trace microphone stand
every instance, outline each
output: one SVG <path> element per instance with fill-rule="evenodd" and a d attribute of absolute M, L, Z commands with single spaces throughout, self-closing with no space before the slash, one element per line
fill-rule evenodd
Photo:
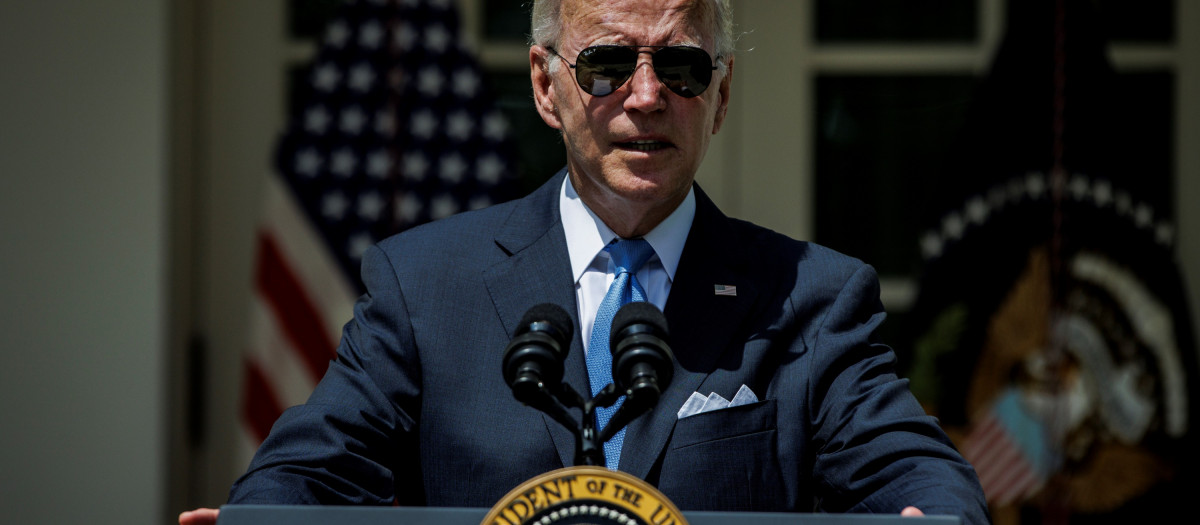
<path fill-rule="evenodd" d="M 543 383 L 539 383 L 535 395 L 528 396 L 525 400 L 527 404 L 545 413 L 572 432 L 576 439 L 575 465 L 606 466 L 603 444 L 635 418 L 653 406 L 658 395 L 638 395 L 631 393 L 606 426 L 598 431 L 596 424 L 595 412 L 597 408 L 607 408 L 612 406 L 625 394 L 618 392 L 614 384 L 608 384 L 594 397 L 585 401 L 584 397 L 572 388 L 568 383 L 564 382 L 557 392 L 552 391 Z M 582 418 L 577 422 L 571 415 L 569 408 L 577 408 L 582 410 Z"/>

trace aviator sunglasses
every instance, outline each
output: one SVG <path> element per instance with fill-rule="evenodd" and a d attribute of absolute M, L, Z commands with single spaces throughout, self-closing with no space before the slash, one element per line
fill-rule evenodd
<path fill-rule="evenodd" d="M 593 96 L 600 97 L 608 95 L 620 88 L 633 74 L 636 69 L 639 55 L 643 53 L 651 53 L 653 70 L 659 81 L 675 94 L 687 98 L 698 96 L 704 92 L 712 80 L 712 71 L 717 69 L 710 55 L 702 48 L 687 46 L 647 46 L 599 45 L 585 48 L 579 53 L 575 64 L 571 63 L 553 48 L 546 48 L 574 69 L 577 82 L 583 90 Z M 645 48 L 654 49 L 648 52 Z"/>

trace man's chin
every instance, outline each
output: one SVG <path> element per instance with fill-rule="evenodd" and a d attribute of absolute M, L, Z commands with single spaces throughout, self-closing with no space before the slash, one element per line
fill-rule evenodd
<path fill-rule="evenodd" d="M 661 173 L 631 172 L 610 184 L 610 189 L 628 201 L 646 204 L 657 204 L 673 206 L 678 204 L 686 193 L 691 183 L 690 177 L 683 181 L 683 175 L 665 175 Z"/>

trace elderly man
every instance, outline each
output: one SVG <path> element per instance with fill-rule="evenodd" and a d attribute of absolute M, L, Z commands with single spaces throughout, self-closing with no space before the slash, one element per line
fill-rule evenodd
<path fill-rule="evenodd" d="M 534 4 L 530 67 L 536 107 L 547 124 L 561 130 L 569 164 L 541 188 L 523 199 L 433 223 L 387 239 L 364 256 L 363 275 L 367 288 L 344 332 L 337 358 L 307 404 L 287 410 L 231 492 L 230 503 L 418 505 L 488 507 L 524 480 L 573 463 L 574 437 L 554 420 L 516 401 L 500 373 L 501 355 L 527 309 L 546 302 L 562 305 L 577 328 L 565 366 L 565 379 L 582 391 L 612 380 L 593 361 L 607 354 L 608 288 L 621 285 L 665 311 L 676 359 L 673 380 L 653 410 L 635 420 L 604 447 L 606 464 L 650 482 L 681 509 L 955 514 L 972 524 L 989 521 L 976 475 L 893 372 L 894 354 L 871 335 L 884 318 L 873 269 L 857 260 L 724 216 L 692 180 L 728 109 L 734 63 L 729 9 L 726 0 L 542 0 Z M 747 401 L 695 415 L 681 409 L 694 394 Z M 216 510 L 182 514 L 181 524 L 215 519 Z"/>

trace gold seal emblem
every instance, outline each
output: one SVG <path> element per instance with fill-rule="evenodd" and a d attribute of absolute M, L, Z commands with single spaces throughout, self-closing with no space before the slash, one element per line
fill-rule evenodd
<path fill-rule="evenodd" d="M 644 481 L 626 473 L 593 466 L 575 466 L 555 470 L 528 480 L 511 491 L 493 507 L 480 525 L 573 525 L 577 524 L 608 525 L 688 525 L 679 510 L 657 489 Z"/>

